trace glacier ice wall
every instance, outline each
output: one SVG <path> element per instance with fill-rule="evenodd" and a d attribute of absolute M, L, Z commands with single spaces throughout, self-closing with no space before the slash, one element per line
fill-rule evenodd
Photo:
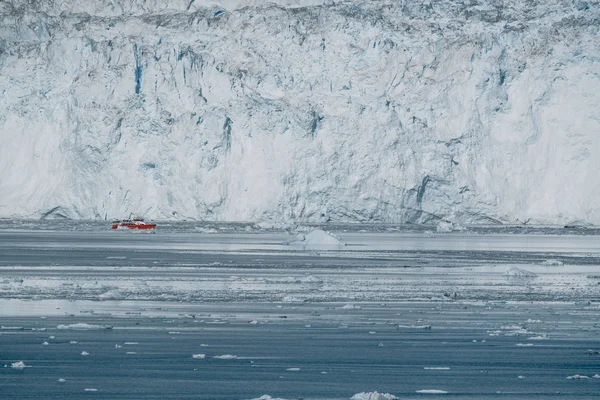
<path fill-rule="evenodd" d="M 600 6 L 598 1 L 542 0 L 257 1 L 145 0 L 0 0 L 0 217 L 112 218 L 138 214 L 153 218 L 182 218 L 217 220 L 434 222 L 441 218 L 464 223 L 600 223 L 600 38 Z"/>

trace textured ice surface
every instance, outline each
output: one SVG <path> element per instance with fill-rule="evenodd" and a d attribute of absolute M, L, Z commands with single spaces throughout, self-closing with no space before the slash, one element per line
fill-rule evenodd
<path fill-rule="evenodd" d="M 17 362 L 11 363 L 11 367 L 14 369 L 23 369 L 27 367 L 28 367 L 23 361 L 19 361 Z"/>
<path fill-rule="evenodd" d="M 576 374 L 572 376 L 568 376 L 566 379 L 582 380 L 589 379 L 589 377 L 584 375 L 582 375 Z"/>
<path fill-rule="evenodd" d="M 367 392 L 360 392 L 362 393 L 358 393 L 351 397 L 351 400 L 392 400 L 397 399 L 399 398 L 389 393 Z"/>
<path fill-rule="evenodd" d="M 228 360 L 237 359 L 237 355 L 234 355 L 226 354 L 224 355 L 216 356 L 212 357 L 215 359 L 219 359 Z"/>
<path fill-rule="evenodd" d="M 600 94 L 600 7 L 596 1 L 410 1 L 302 1 L 76 0 L 11 0 L 0 3 L 0 69 L 0 216 L 33 217 L 109 218 L 140 214 L 150 218 L 275 221 L 346 221 L 477 222 L 600 223 L 600 182 L 592 172 L 599 168 Z"/>

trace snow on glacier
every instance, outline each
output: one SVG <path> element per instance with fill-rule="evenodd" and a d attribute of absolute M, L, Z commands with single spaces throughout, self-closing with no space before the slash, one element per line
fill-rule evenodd
<path fill-rule="evenodd" d="M 506 1 L 298 1 L 80 0 L 0 1 L 0 217 L 114 218 L 137 214 L 152 218 L 275 221 L 501 222 L 562 223 L 600 223 L 600 182 L 595 177 L 600 155 L 600 7 L 596 1 L 564 0 Z"/>

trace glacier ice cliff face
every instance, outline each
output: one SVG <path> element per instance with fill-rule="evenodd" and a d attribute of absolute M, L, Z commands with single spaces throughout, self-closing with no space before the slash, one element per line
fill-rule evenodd
<path fill-rule="evenodd" d="M 0 217 L 114 218 L 134 213 L 154 218 L 186 218 L 216 220 L 435 222 L 441 218 L 463 223 L 600 223 L 600 40 L 600 6 L 598 1 L 560 0 L 269 1 L 133 0 L 3 0 L 0 9 Z"/>

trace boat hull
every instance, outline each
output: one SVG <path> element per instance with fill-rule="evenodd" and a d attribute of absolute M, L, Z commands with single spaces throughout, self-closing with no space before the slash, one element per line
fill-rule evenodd
<path fill-rule="evenodd" d="M 156 224 L 152 224 L 146 223 L 140 224 L 118 223 L 112 225 L 112 229 L 115 230 L 119 229 L 140 230 L 153 230 L 156 228 Z"/>

